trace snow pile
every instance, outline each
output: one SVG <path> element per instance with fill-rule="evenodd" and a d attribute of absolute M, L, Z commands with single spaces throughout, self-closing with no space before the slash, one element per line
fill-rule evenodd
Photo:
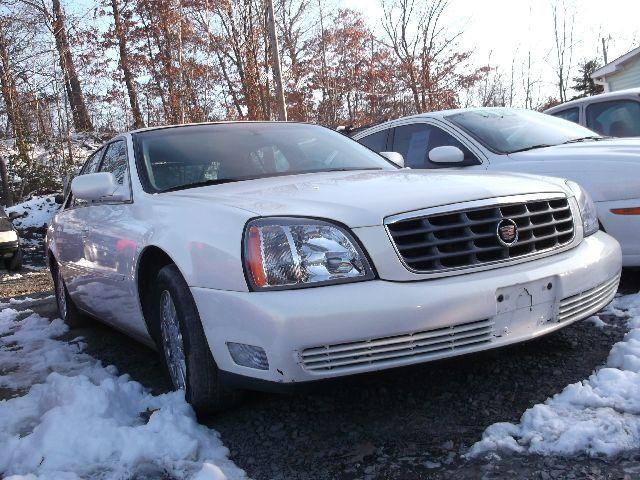
<path fill-rule="evenodd" d="M 53 194 L 45 196 L 35 196 L 28 200 L 6 209 L 7 214 L 17 212 L 25 217 L 14 220 L 13 223 L 18 229 L 35 228 L 43 228 L 50 224 L 52 218 L 58 209 L 59 205 L 55 203 Z"/>
<path fill-rule="evenodd" d="M 8 389 L 20 396 L 0 401 L 0 476 L 27 475 L 29 479 L 130 478 L 166 478 L 227 479 L 246 478 L 244 473 L 228 459 L 228 451 L 221 442 L 217 432 L 198 424 L 190 407 L 179 392 L 154 396 L 126 375 L 118 376 L 114 367 L 103 367 L 99 361 L 84 353 L 80 341 L 65 342 L 55 339 L 68 331 L 60 319 L 51 322 L 36 314 L 25 316 L 10 307 L 0 311 L 0 394 Z"/>
<path fill-rule="evenodd" d="M 640 293 L 617 298 L 607 312 L 628 318 L 629 331 L 621 342 L 614 345 L 608 358 L 606 366 L 593 373 L 587 380 L 567 386 L 563 391 L 548 400 L 529 409 L 522 416 L 519 424 L 497 423 L 486 429 L 481 440 L 473 446 L 468 455 L 472 458 L 490 451 L 498 450 L 519 453 L 530 453 L 548 455 L 571 455 L 584 453 L 591 456 L 602 455 L 615 455 L 623 451 L 640 448 Z"/>

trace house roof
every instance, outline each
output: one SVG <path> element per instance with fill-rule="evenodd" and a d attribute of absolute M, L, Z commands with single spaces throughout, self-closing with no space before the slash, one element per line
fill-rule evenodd
<path fill-rule="evenodd" d="M 619 71 L 624 64 L 636 57 L 640 57 L 640 47 L 638 47 L 619 57 L 600 68 L 594 71 L 591 75 L 592 79 L 600 78 L 615 72 Z"/>

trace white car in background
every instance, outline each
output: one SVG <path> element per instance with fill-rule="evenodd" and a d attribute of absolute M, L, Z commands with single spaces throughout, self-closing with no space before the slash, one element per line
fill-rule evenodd
<path fill-rule="evenodd" d="M 622 137 L 640 137 L 640 88 L 635 88 L 585 97 L 567 102 L 548 109 L 544 113 L 577 123 L 605 136 Z"/>
<path fill-rule="evenodd" d="M 563 177 L 575 181 L 586 190 L 595 202 L 598 219 L 602 228 L 621 242 L 624 266 L 640 266 L 640 139 L 615 139 L 607 138 L 574 123 L 530 110 L 503 108 L 469 108 L 420 114 L 383 123 L 352 133 L 352 138 L 377 152 L 397 152 L 403 156 L 405 165 L 414 169 L 439 169 L 449 167 L 462 167 L 470 171 L 503 171 Z"/>
<path fill-rule="evenodd" d="M 218 123 L 141 130 L 116 137 L 89 158 L 48 229 L 46 247 L 61 318 L 73 326 L 87 313 L 161 350 L 173 387 L 186 390 L 186 397 L 201 414 L 230 404 L 238 387 L 270 388 L 407 365 L 494 348 L 535 338 L 592 315 L 612 299 L 617 289 L 621 267 L 620 244 L 599 229 L 589 197 L 574 183 L 532 176 L 462 172 L 422 172 L 403 169 L 339 134 L 323 127 L 291 123 Z"/>

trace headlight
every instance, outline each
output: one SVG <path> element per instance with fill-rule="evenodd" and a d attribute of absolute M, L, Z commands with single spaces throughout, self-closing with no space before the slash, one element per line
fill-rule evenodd
<path fill-rule="evenodd" d="M 18 236 L 14 230 L 7 230 L 9 231 L 0 232 L 0 243 L 9 242 L 14 242 L 18 240 Z"/>
<path fill-rule="evenodd" d="M 584 237 L 591 235 L 599 230 L 599 223 L 597 215 L 597 211 L 594 202 L 586 191 L 576 183 L 572 181 L 566 181 L 567 185 L 573 192 L 576 198 L 582 218 L 584 233 Z"/>
<path fill-rule="evenodd" d="M 344 229 L 329 222 L 312 219 L 286 218 L 264 218 L 249 222 L 245 230 L 244 249 L 245 267 L 248 279 L 253 289 L 282 289 L 367 280 L 374 278 L 372 269 L 363 251 L 353 237 Z"/>

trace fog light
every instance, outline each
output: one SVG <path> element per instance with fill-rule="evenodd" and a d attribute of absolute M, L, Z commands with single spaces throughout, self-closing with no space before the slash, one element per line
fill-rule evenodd
<path fill-rule="evenodd" d="M 263 370 L 268 370 L 269 366 L 266 354 L 263 348 L 255 346 L 232 342 L 227 342 L 227 345 L 232 358 L 237 365 Z"/>

